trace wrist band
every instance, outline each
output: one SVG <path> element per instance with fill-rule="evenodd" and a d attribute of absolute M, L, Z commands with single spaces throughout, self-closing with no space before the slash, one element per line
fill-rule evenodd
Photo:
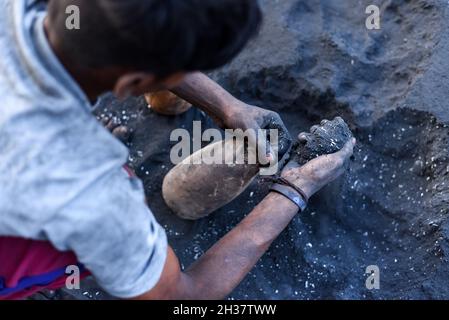
<path fill-rule="evenodd" d="M 305 202 L 308 203 L 308 199 L 309 200 L 307 196 L 303 190 L 292 183 L 286 179 L 282 177 L 278 177 L 276 181 L 275 181 L 276 183 L 291 187 L 292 188 L 300 194 Z"/>
<path fill-rule="evenodd" d="M 300 210 L 300 212 L 302 212 L 306 209 L 307 205 L 306 197 L 303 197 L 302 193 L 297 192 L 296 188 L 293 188 L 289 185 L 285 185 L 277 183 L 276 183 L 271 186 L 270 190 L 278 193 L 284 196 L 290 200 L 298 206 Z"/>

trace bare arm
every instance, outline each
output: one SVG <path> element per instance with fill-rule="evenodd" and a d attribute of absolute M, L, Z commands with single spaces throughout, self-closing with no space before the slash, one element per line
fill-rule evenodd
<path fill-rule="evenodd" d="M 270 193 L 243 221 L 227 234 L 201 257 L 200 259 L 184 272 L 181 272 L 178 260 L 170 247 L 168 251 L 168 256 L 162 276 L 155 288 L 136 299 L 221 299 L 227 296 L 242 280 L 269 247 L 273 241 L 285 228 L 296 214 L 298 209 L 291 201 L 278 194 Z M 290 181 L 303 189 L 309 197 L 326 184 L 338 177 L 343 171 L 343 164 L 351 156 L 355 141 L 348 143 L 343 150 L 335 154 L 318 157 L 299 169 L 296 164 L 292 163 L 283 171 L 283 176 Z"/>
<path fill-rule="evenodd" d="M 254 131 L 250 133 L 250 138 L 255 139 L 257 138 L 251 134 L 259 129 L 274 129 L 278 130 L 279 138 L 279 159 L 288 151 L 291 142 L 291 138 L 288 131 L 279 115 L 275 112 L 255 106 L 247 104 L 234 97 L 218 84 L 208 77 L 200 72 L 188 74 L 180 85 L 171 90 L 176 95 L 201 109 L 209 115 L 215 122 L 219 126 L 223 128 L 248 130 L 253 129 Z M 259 137 L 256 143 L 261 146 L 267 145 L 264 137 Z"/>
<path fill-rule="evenodd" d="M 214 119 L 214 121 L 222 127 L 224 126 L 230 110 L 232 106 L 243 105 L 242 102 L 234 97 L 219 85 L 204 74 L 199 72 L 198 72 L 188 74 L 180 85 L 171 90 L 176 95 L 201 109 Z"/>
<path fill-rule="evenodd" d="M 171 248 L 169 248 L 168 256 L 163 274 L 157 286 L 150 292 L 138 298 L 141 299 L 223 299 L 239 284 L 268 248 L 272 242 L 288 224 L 298 211 L 297 207 L 287 199 L 275 193 L 268 195 L 242 222 L 226 235 L 210 249 L 196 262 L 185 271 L 181 272 L 178 261 Z M 276 219 L 272 218 L 276 215 Z"/>

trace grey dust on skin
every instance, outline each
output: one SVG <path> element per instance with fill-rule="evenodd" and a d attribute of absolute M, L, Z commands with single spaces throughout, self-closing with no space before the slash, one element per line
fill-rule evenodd
<path fill-rule="evenodd" d="M 342 149 L 345 144 L 353 137 L 352 133 L 344 120 L 340 117 L 337 117 L 331 121 L 325 119 L 321 121 L 320 125 L 314 125 L 309 132 L 301 133 L 300 140 L 296 142 L 292 152 L 291 158 L 298 163 L 302 165 L 319 156 L 336 152 Z"/>

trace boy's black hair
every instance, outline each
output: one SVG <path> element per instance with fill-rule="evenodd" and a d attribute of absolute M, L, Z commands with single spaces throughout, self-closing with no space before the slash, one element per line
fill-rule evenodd
<path fill-rule="evenodd" d="M 88 67 L 97 68 L 117 65 L 153 73 L 162 77 L 178 72 L 209 70 L 219 67 L 227 63 L 239 53 L 251 37 L 257 33 L 262 19 L 262 15 L 257 0 L 49 0 L 49 15 L 52 31 L 56 34 L 63 53 Z M 70 5 L 76 5 L 80 10 L 80 29 L 69 30 L 65 27 L 68 16 L 65 8 Z"/>

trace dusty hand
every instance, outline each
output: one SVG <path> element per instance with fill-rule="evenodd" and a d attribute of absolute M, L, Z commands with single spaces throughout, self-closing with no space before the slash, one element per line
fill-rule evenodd
<path fill-rule="evenodd" d="M 285 167 L 282 173 L 282 176 L 295 185 L 302 189 L 309 198 L 311 196 L 326 185 L 340 176 L 344 171 L 344 166 L 345 164 L 353 154 L 353 149 L 356 143 L 355 139 L 352 140 L 347 142 L 341 150 L 333 154 L 325 155 L 316 158 L 310 161 L 301 167 L 296 162 L 292 161 Z"/>
<path fill-rule="evenodd" d="M 267 154 L 267 157 L 274 156 L 266 136 L 258 136 L 258 129 L 266 129 L 264 130 L 274 129 L 278 130 L 278 146 L 276 146 L 277 155 L 279 160 L 288 151 L 291 145 L 292 141 L 291 137 L 280 116 L 275 112 L 254 106 L 253 106 L 242 103 L 238 105 L 230 107 L 224 120 L 223 123 L 226 128 L 247 130 L 252 128 L 250 138 L 258 147 L 262 148 L 272 155 Z"/>

